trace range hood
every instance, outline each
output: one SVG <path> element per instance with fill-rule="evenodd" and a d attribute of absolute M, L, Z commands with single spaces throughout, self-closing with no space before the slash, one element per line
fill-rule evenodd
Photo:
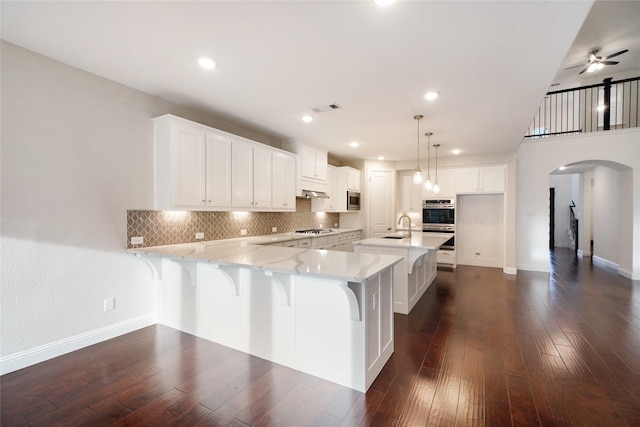
<path fill-rule="evenodd" d="M 325 198 L 329 198 L 329 197 L 325 192 L 319 191 L 308 190 L 302 189 L 297 197 L 302 198 L 312 199 Z"/>

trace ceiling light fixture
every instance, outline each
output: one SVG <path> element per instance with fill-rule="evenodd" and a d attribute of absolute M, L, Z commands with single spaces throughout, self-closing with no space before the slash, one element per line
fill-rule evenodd
<path fill-rule="evenodd" d="M 383 161 L 384 160 L 384 156 L 379 156 L 378 159 L 379 161 Z"/>
<path fill-rule="evenodd" d="M 420 157 L 419 142 L 420 131 L 419 127 L 420 121 L 423 117 L 423 115 L 416 115 L 412 118 L 417 121 L 417 166 L 416 171 L 414 175 L 414 181 L 417 185 L 422 183 L 422 173 L 420 168 L 419 157 Z"/>
<path fill-rule="evenodd" d="M 439 97 L 439 93 L 434 91 L 428 91 L 424 96 L 426 100 L 431 101 L 432 101 L 438 98 Z"/>
<path fill-rule="evenodd" d="M 355 148 L 359 146 L 359 143 L 356 141 L 352 141 L 350 144 L 351 147 Z"/>
<path fill-rule="evenodd" d="M 301 119 L 303 122 L 308 123 L 312 122 L 314 119 L 313 117 L 309 115 L 306 115 L 301 118 Z"/>
<path fill-rule="evenodd" d="M 436 150 L 435 159 L 436 173 L 435 182 L 433 186 L 433 192 L 437 195 L 440 191 L 440 187 L 438 183 L 438 149 L 440 145 L 441 144 L 435 144 L 432 146 L 434 146 Z"/>
<path fill-rule="evenodd" d="M 433 134 L 432 132 L 428 132 L 424 134 L 426 135 L 428 139 L 428 154 L 427 158 L 428 162 L 427 177 L 425 184 L 425 189 L 427 190 L 431 190 L 433 186 L 430 176 L 430 138 Z"/>
<path fill-rule="evenodd" d="M 457 155 L 458 155 L 462 152 L 461 151 L 460 149 L 454 149 L 453 151 L 452 149 L 452 154 Z"/>
<path fill-rule="evenodd" d="M 211 58 L 206 57 L 202 57 L 198 59 L 198 63 L 203 69 L 208 70 L 215 68 L 216 64 Z"/>

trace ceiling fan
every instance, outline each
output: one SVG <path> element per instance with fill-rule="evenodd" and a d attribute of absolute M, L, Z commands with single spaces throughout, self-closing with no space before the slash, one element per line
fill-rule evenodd
<path fill-rule="evenodd" d="M 566 70 L 579 67 L 585 67 L 577 74 L 583 74 L 585 71 L 592 72 L 602 69 L 606 65 L 614 65 L 620 63 L 616 61 L 610 61 L 609 59 L 628 52 L 628 49 L 625 49 L 612 54 L 605 57 L 597 56 L 598 50 L 594 50 L 590 53 L 588 61 L 586 65 L 578 65 L 566 68 L 564 69 Z"/>

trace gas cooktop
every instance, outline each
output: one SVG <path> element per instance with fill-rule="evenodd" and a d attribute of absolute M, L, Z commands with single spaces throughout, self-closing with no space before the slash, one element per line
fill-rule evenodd
<path fill-rule="evenodd" d="M 334 231 L 330 229 L 305 229 L 303 230 L 297 230 L 296 229 L 295 234 L 314 234 L 312 235 L 319 234 L 330 233 Z"/>

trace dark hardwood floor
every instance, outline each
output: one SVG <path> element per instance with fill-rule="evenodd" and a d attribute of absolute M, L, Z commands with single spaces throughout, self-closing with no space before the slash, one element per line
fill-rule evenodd
<path fill-rule="evenodd" d="M 454 272 L 440 271 L 437 279 L 409 316 L 395 315 L 396 351 L 368 392 L 363 394 L 159 325 L 150 327 L 1 377 L 1 425 L 69 426 L 204 425 L 239 426 L 420 426 L 474 425 L 499 426 L 555 425 L 562 426 L 640 426 L 640 283 L 623 278 L 610 269 L 592 266 L 589 258 L 577 259 L 570 250 L 556 250 L 552 256 L 552 274 L 523 272 L 511 277 L 496 269 L 461 266 Z"/>

